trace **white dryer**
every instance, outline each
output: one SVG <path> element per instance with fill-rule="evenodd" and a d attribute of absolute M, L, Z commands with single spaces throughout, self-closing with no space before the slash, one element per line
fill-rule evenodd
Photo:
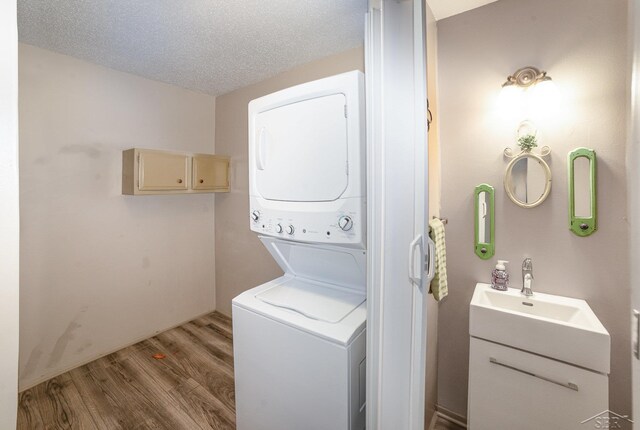
<path fill-rule="evenodd" d="M 363 73 L 354 71 L 290 88 L 252 101 L 249 106 L 250 225 L 285 273 L 282 277 L 244 292 L 232 301 L 237 429 L 242 430 L 360 430 L 365 428 L 366 332 L 366 303 L 364 94 Z"/>
<path fill-rule="evenodd" d="M 364 91 L 364 75 L 358 70 L 295 86 L 249 102 L 249 182 L 251 229 L 259 234 L 275 236 L 288 240 L 331 244 L 364 248 L 366 233 L 366 194 L 365 177 L 366 173 Z"/>

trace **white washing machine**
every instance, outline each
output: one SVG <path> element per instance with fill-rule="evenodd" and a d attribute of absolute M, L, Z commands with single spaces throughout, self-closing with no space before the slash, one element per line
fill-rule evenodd
<path fill-rule="evenodd" d="M 242 430 L 358 430 L 365 428 L 366 332 L 366 216 L 365 204 L 364 81 L 362 73 L 354 71 L 290 88 L 252 101 L 249 106 L 250 225 L 285 273 L 282 277 L 244 292 L 233 300 L 233 323 L 237 429 Z"/>

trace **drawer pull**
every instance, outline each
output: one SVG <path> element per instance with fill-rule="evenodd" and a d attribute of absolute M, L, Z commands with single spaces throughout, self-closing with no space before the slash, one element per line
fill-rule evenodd
<path fill-rule="evenodd" d="M 500 362 L 496 359 L 492 357 L 489 358 L 490 363 L 498 365 L 521 373 L 529 375 L 560 386 L 576 391 L 579 391 L 578 385 L 570 382 L 564 383 L 524 370 L 505 364 Z"/>

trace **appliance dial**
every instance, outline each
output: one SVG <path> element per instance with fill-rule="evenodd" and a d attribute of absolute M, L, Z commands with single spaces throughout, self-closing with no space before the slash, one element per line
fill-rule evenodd
<path fill-rule="evenodd" d="M 290 225 L 286 227 L 286 230 L 287 234 L 292 235 L 295 231 L 294 226 Z"/>
<path fill-rule="evenodd" d="M 277 233 L 281 233 L 283 232 L 283 228 L 281 224 L 277 224 L 275 228 L 275 230 Z"/>
<path fill-rule="evenodd" d="M 353 222 L 351 218 L 347 216 L 343 216 L 339 218 L 338 223 L 339 228 L 344 231 L 349 231 L 353 226 Z"/>
<path fill-rule="evenodd" d="M 251 213 L 251 217 L 254 222 L 257 222 L 259 220 L 260 216 L 260 212 L 256 210 L 255 210 Z"/>

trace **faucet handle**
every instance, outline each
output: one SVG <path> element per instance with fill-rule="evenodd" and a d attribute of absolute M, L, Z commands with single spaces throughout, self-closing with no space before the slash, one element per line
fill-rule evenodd
<path fill-rule="evenodd" d="M 525 271 L 532 275 L 531 276 L 533 279 L 533 272 L 532 263 L 532 259 L 530 258 L 525 258 L 522 263 L 523 277 Z"/>

